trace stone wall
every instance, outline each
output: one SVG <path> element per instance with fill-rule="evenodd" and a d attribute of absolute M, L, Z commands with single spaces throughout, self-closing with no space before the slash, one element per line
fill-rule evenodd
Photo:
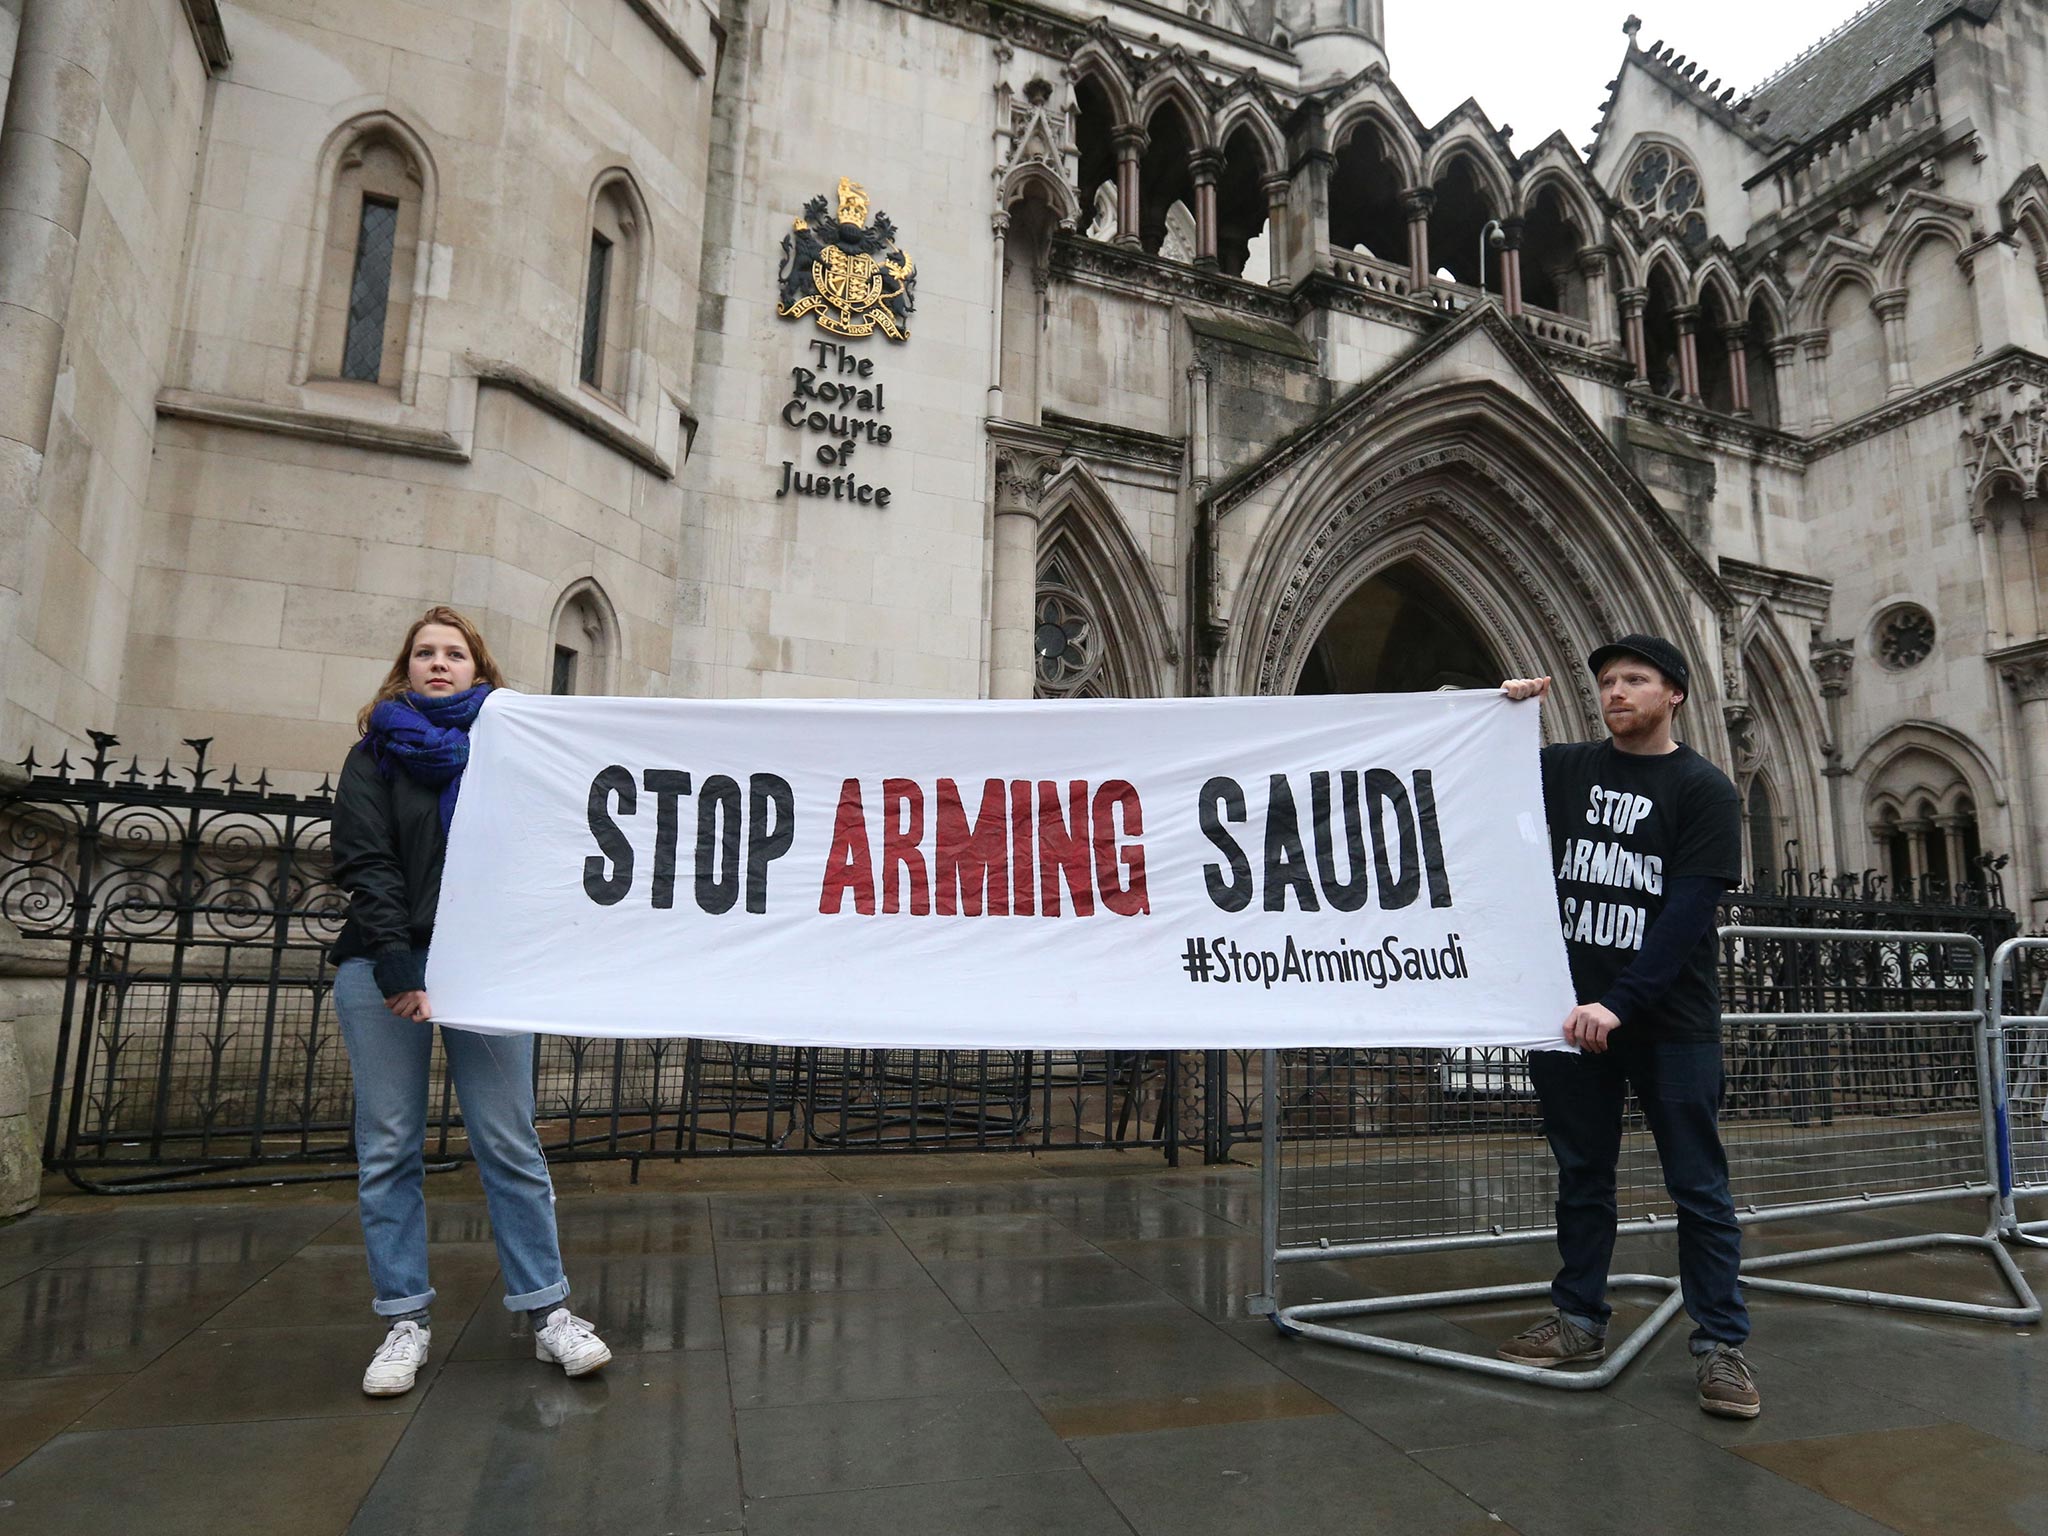
<path fill-rule="evenodd" d="M 684 695 L 975 696 L 981 692 L 986 644 L 987 453 L 982 426 L 991 379 L 989 306 L 993 300 L 990 164 L 997 63 L 990 39 L 890 6 L 803 0 L 754 12 L 730 47 L 748 52 L 743 93 L 719 123 L 729 164 L 714 217 L 730 234 L 702 303 L 696 390 L 718 407 L 707 415 L 689 466 L 679 556 L 683 574 L 669 688 Z M 777 316 L 777 252 L 806 203 L 822 194 L 835 202 L 840 176 L 862 184 L 876 213 L 888 214 L 918 271 L 908 340 L 900 344 L 875 333 L 821 359 L 820 346 L 840 341 L 811 321 Z M 887 444 L 863 439 L 843 471 L 817 462 L 817 450 L 838 440 L 782 420 L 800 367 L 835 379 L 842 354 L 887 391 L 871 419 L 891 429 Z M 778 497 L 786 460 L 796 473 L 846 474 L 891 493 L 887 507 L 794 493 Z"/>
<path fill-rule="evenodd" d="M 309 774 L 331 768 L 353 738 L 353 718 L 389 665 L 406 626 L 429 603 L 452 602 L 477 617 L 515 686 L 547 687 L 554 611 L 572 582 L 595 578 L 617 615 L 609 686 L 624 692 L 658 692 L 667 674 L 682 495 L 676 483 L 689 397 L 713 47 L 703 8 L 673 4 L 652 21 L 637 4 L 521 0 L 489 21 L 395 6 L 352 9 L 350 33 L 315 8 L 283 3 L 236 12 L 234 68 L 218 82 L 192 221 L 185 295 L 172 347 L 127 647 L 122 735 L 143 743 L 212 734 L 243 758 Z M 413 155 L 424 212 L 412 291 L 417 337 L 402 379 L 365 383 L 333 379 L 332 359 L 307 355 L 325 265 L 353 248 L 320 238 L 335 175 L 361 133 L 385 126 Z M 582 384 L 578 371 L 593 189 L 621 172 L 645 221 L 635 227 L 626 327 L 634 351 L 611 396 Z"/>

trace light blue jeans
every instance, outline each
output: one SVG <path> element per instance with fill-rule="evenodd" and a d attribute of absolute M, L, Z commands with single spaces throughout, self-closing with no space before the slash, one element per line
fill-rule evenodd
<path fill-rule="evenodd" d="M 436 1296 L 429 1282 L 423 1174 L 432 1025 L 399 1018 L 387 1008 L 368 957 L 344 960 L 335 973 L 333 998 L 354 1077 L 359 1208 L 378 1316 L 392 1317 L 425 1310 Z M 488 1203 L 491 1226 L 511 1311 L 527 1311 L 563 1301 L 570 1292 L 560 1256 L 552 1184 L 534 1125 L 531 1036 L 499 1036 L 443 1027 L 443 1048 Z"/>

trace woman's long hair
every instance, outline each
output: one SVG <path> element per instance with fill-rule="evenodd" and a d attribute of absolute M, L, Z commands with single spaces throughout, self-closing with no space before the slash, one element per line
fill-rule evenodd
<path fill-rule="evenodd" d="M 417 635 L 423 627 L 436 624 L 453 628 L 460 633 L 476 665 L 477 681 L 496 688 L 505 686 L 503 676 L 480 632 L 468 618 L 450 607 L 438 605 L 429 609 L 409 627 L 394 663 L 372 700 L 360 710 L 357 719 L 359 734 L 367 735 L 371 714 L 379 703 L 404 697 L 410 690 L 409 660 Z"/>

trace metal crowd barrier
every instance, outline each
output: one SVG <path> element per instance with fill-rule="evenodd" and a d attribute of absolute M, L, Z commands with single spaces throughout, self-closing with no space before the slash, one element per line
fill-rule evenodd
<path fill-rule="evenodd" d="M 1983 944 L 1970 934 L 1733 925 L 1719 931 L 1733 963 L 1768 973 L 1742 988 L 1767 1006 L 1722 1015 L 1728 1089 L 1722 1124 L 1739 1222 L 1749 1225 L 1968 1198 L 1985 1200 L 1991 1220 L 1985 1234 L 1922 1233 L 1755 1256 L 1742 1264 L 1747 1289 L 2015 1324 L 2038 1322 L 2043 1309 L 1998 1237 L 2005 1133 L 1999 1113 L 2002 1064 Z M 1293 1267 L 1554 1242 L 1555 1168 L 1521 1052 L 1318 1050 L 1264 1054 L 1262 1238 L 1264 1294 L 1253 1302 L 1286 1335 L 1573 1392 L 1603 1388 L 1683 1309 L 1679 1281 L 1669 1274 L 1613 1273 L 1609 1289 L 1652 1293 L 1655 1307 L 1593 1370 L 1555 1371 L 1385 1336 L 1347 1324 L 1460 1305 L 1548 1301 L 1549 1280 L 1283 1303 L 1281 1277 Z M 1937 1248 L 1969 1248 L 1989 1255 L 2015 1302 L 1991 1305 L 1793 1280 L 1775 1273 L 1798 1266 Z M 1671 1232 L 1676 1227 L 1649 1132 L 1630 1105 L 1616 1180 L 1621 1235 Z M 1373 1286 L 1349 1267 L 1316 1271 L 1323 1288 Z M 2038 1184 L 2021 1190 L 2048 1194 L 2048 1137 L 2041 1141 Z"/>
<path fill-rule="evenodd" d="M 1995 1048 L 1991 1055 L 1999 1076 L 1999 1108 L 2002 1157 L 1998 1168 L 2001 1184 L 1997 1223 L 2003 1237 L 2034 1246 L 2048 1246 L 2048 1219 L 2020 1220 L 2016 1201 L 2048 1196 L 2048 973 L 2038 976 L 2039 991 L 2028 987 L 2025 963 L 2030 956 L 2038 963 L 2048 962 L 2048 937 L 2019 937 L 2004 942 L 1992 957 L 1989 980 L 1989 1006 Z M 2008 975 L 2024 1006 L 2029 995 L 2034 999 L 2032 1013 L 2007 1014 Z"/>

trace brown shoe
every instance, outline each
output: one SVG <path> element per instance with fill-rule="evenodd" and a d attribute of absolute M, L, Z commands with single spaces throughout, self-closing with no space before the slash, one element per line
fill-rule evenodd
<path fill-rule="evenodd" d="M 1747 1362 L 1739 1348 L 1717 1342 L 1711 1351 L 1694 1356 L 1699 1390 L 1698 1404 L 1702 1411 L 1717 1416 L 1747 1420 L 1760 1415 L 1760 1397 Z"/>
<path fill-rule="evenodd" d="M 1545 1369 L 1570 1363 L 1599 1361 L 1605 1356 L 1605 1340 L 1586 1331 L 1558 1312 L 1554 1313 L 1502 1345 L 1497 1352 L 1501 1359 Z"/>

